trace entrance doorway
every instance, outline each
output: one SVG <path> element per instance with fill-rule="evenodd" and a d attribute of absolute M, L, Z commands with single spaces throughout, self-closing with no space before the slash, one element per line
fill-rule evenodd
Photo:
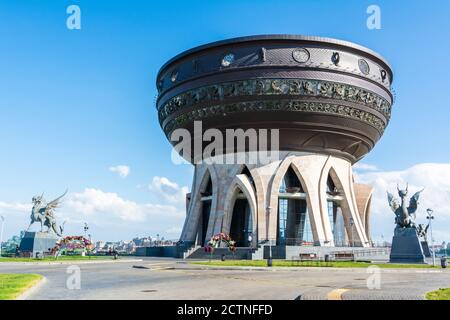
<path fill-rule="evenodd" d="M 252 246 L 249 240 L 249 236 L 254 236 L 252 235 L 253 229 L 253 224 L 251 211 L 250 206 L 248 201 L 242 193 L 238 193 L 238 197 L 235 202 L 233 209 L 233 211 L 230 229 L 230 236 L 233 241 L 236 241 L 236 247 L 248 247 Z"/>

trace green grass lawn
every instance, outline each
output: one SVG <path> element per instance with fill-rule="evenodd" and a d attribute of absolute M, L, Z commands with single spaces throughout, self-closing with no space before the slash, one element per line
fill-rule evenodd
<path fill-rule="evenodd" d="M 440 288 L 440 289 L 435 291 L 429 292 L 426 295 L 426 299 L 429 300 L 450 300 L 450 288 Z"/>
<path fill-rule="evenodd" d="M 340 261 L 336 262 L 324 262 L 308 261 L 298 262 L 287 260 L 273 260 L 273 267 L 327 267 L 350 268 L 364 268 L 375 265 L 381 268 L 432 268 L 434 267 L 429 265 L 423 264 L 402 264 L 374 263 L 374 264 L 367 262 Z M 260 267 L 267 267 L 267 260 L 228 260 L 224 261 L 214 260 L 212 261 L 205 261 L 191 262 L 192 264 L 214 266 L 237 266 Z"/>
<path fill-rule="evenodd" d="M 63 261 L 75 261 L 96 260 L 110 260 L 114 258 L 110 256 L 89 256 L 91 257 L 85 256 L 68 256 L 62 255 L 64 256 L 61 256 L 56 259 L 53 257 L 46 257 L 41 259 L 29 258 L 2 257 L 0 259 L 0 263 L 3 262 L 42 262 Z"/>
<path fill-rule="evenodd" d="M 12 300 L 17 298 L 21 294 L 34 285 L 43 277 L 41 275 L 33 274 L 0 274 L 0 300 Z"/>

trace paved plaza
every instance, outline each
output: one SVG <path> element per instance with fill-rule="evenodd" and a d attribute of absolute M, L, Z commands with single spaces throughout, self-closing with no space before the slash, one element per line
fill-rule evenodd
<path fill-rule="evenodd" d="M 45 276 L 45 281 L 28 295 L 27 299 L 184 299 L 192 300 L 213 299 L 285 299 L 289 300 L 300 299 L 304 300 L 317 299 L 423 299 L 426 292 L 443 287 L 450 287 L 450 270 L 408 269 L 380 269 L 380 289 L 367 289 L 367 279 L 374 275 L 363 268 L 346 269 L 340 268 L 270 268 L 208 267 L 189 264 L 182 260 L 157 258 L 123 259 L 116 261 L 68 263 L 0 263 L 0 273 L 37 273 Z M 80 268 L 81 280 L 80 289 L 67 289 L 67 280 L 71 275 L 67 268 L 76 264 Z"/>

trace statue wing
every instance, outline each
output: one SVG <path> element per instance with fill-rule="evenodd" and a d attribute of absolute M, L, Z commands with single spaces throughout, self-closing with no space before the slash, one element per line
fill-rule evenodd
<path fill-rule="evenodd" d="M 399 206 L 398 198 L 394 197 L 394 195 L 387 191 L 387 193 L 388 201 L 389 205 L 394 213 L 396 213 L 395 212 Z"/>
<path fill-rule="evenodd" d="M 408 211 L 410 214 L 414 214 L 417 209 L 418 205 L 418 202 L 420 194 L 424 189 L 422 189 L 414 194 L 410 199 L 409 208 L 408 206 Z"/>
<path fill-rule="evenodd" d="M 67 193 L 68 191 L 66 188 L 66 191 L 59 197 L 48 203 L 45 208 L 45 212 L 46 214 L 50 212 L 54 209 L 55 209 L 60 206 L 61 200 Z"/>

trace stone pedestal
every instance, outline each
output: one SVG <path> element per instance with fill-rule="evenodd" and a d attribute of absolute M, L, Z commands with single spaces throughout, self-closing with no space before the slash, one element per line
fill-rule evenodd
<path fill-rule="evenodd" d="M 395 228 L 394 233 L 389 263 L 425 263 L 425 258 L 421 242 L 418 236 L 415 228 Z"/>
<path fill-rule="evenodd" d="M 423 252 L 426 258 L 427 256 L 427 258 L 431 257 L 431 252 L 429 248 L 428 243 L 427 241 L 421 241 Z"/>
<path fill-rule="evenodd" d="M 32 257 L 43 256 L 43 254 L 49 252 L 56 244 L 59 239 L 56 235 L 50 233 L 40 232 L 26 232 L 22 239 L 19 247 L 22 255 Z"/>

